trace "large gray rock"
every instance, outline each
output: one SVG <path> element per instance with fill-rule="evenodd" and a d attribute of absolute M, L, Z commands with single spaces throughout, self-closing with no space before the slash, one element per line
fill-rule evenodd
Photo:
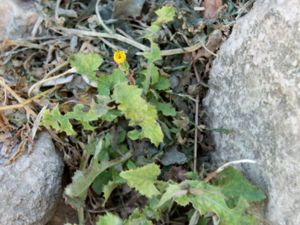
<path fill-rule="evenodd" d="M 61 181 L 63 170 L 63 161 L 61 156 L 56 152 L 50 136 L 48 133 L 42 133 L 35 144 L 33 151 L 30 155 L 23 155 L 14 163 L 8 166 L 0 165 L 0 225 L 45 225 L 53 215 L 55 208 L 61 197 L 62 191 Z"/>
<path fill-rule="evenodd" d="M 258 165 L 243 165 L 242 167 L 249 177 L 266 191 L 268 195 L 268 205 L 266 211 L 267 218 L 273 225 L 300 225 L 300 219 L 300 0 L 258 0 L 250 13 L 238 20 L 229 39 L 223 44 L 214 63 L 211 71 L 209 84 L 210 89 L 206 98 L 203 102 L 207 112 L 209 128 L 223 128 L 233 131 L 229 133 L 213 132 L 212 136 L 216 145 L 216 151 L 213 158 L 220 164 L 226 161 L 236 160 L 245 158 L 257 160 Z"/>
<path fill-rule="evenodd" d="M 40 15 L 40 14 L 35 7 L 34 0 L 0 0 L 0 40 L 7 38 L 15 39 L 30 35 L 34 25 Z"/>

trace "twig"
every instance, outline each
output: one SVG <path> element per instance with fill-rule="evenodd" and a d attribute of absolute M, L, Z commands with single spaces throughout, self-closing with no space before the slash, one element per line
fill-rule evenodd
<path fill-rule="evenodd" d="M 217 57 L 217 54 L 207 48 L 205 44 L 202 44 L 202 46 L 207 52 L 216 57 Z"/>
<path fill-rule="evenodd" d="M 237 164 L 246 163 L 250 163 L 254 164 L 257 162 L 254 160 L 247 159 L 244 159 L 240 160 L 233 161 L 226 163 L 213 172 L 208 174 L 206 178 L 203 180 L 206 182 L 208 182 L 213 178 L 219 173 L 223 171 L 223 170 L 229 166 Z"/>
<path fill-rule="evenodd" d="M 247 7 L 248 7 L 256 1 L 254 0 L 249 0 L 251 1 L 247 1 L 238 11 L 237 14 L 238 14 L 236 18 L 234 19 L 236 20 L 240 18 L 245 11 L 247 11 Z"/>
<path fill-rule="evenodd" d="M 10 93 L 19 103 L 23 103 L 24 101 L 19 95 L 6 84 L 3 78 L 1 78 L 0 81 L 0 85 Z M 27 114 L 32 116 L 35 117 L 36 117 L 36 113 L 29 107 L 25 105 L 24 107 Z M 3 106 L 0 108 L 4 107 L 6 106 Z"/>
<path fill-rule="evenodd" d="M 186 98 L 196 103 L 197 101 L 197 99 L 196 99 L 191 96 L 186 94 L 176 93 L 175 93 L 171 91 L 166 91 L 166 93 L 173 95 L 180 96 L 178 97 Z"/>
<path fill-rule="evenodd" d="M 33 28 L 31 33 L 31 37 L 35 37 L 38 31 L 38 30 L 44 19 L 45 18 L 41 15 L 40 15 L 37 20 Z"/>
<path fill-rule="evenodd" d="M 58 13 L 61 1 L 62 0 L 58 0 L 56 1 L 55 14 L 55 21 L 57 22 L 59 19 L 59 13 Z"/>
<path fill-rule="evenodd" d="M 189 222 L 189 225 L 194 225 L 198 224 L 199 218 L 200 218 L 200 214 L 199 214 L 198 210 L 195 210 Z"/>
<path fill-rule="evenodd" d="M 213 225 L 219 225 L 219 221 L 217 217 L 218 216 L 213 215 L 212 218 L 213 221 Z"/>
<path fill-rule="evenodd" d="M 18 159 L 19 159 L 22 154 L 24 153 L 26 145 L 28 142 L 28 138 L 24 138 L 19 145 L 15 153 L 14 154 L 9 160 L 4 163 L 4 166 L 8 166 L 8 165 L 13 163 L 14 162 Z"/>
<path fill-rule="evenodd" d="M 18 108 L 28 107 L 26 106 L 35 100 L 38 99 L 43 96 L 55 90 L 57 88 L 55 87 L 53 88 L 52 88 L 37 95 L 31 98 L 21 102 L 22 103 L 17 104 L 4 106 L 0 106 L 0 112 L 5 110 L 20 109 Z M 34 112 L 35 116 L 37 115 Z"/>
<path fill-rule="evenodd" d="M 130 39 L 118 34 L 113 34 L 105 33 L 90 31 L 75 29 L 70 29 L 61 27 L 61 28 L 58 29 L 64 32 L 62 33 L 66 33 L 68 34 L 82 36 L 95 37 L 108 38 L 113 39 L 126 43 L 135 47 L 143 51 L 149 51 L 150 49 L 150 48 L 134 40 Z"/>
<path fill-rule="evenodd" d="M 100 0 L 97 0 L 95 7 L 95 9 L 97 17 L 99 23 L 104 29 L 106 31 L 110 34 L 111 34 L 115 33 L 107 26 L 106 25 L 103 20 L 100 14 L 99 10 L 99 6 Z"/>
<path fill-rule="evenodd" d="M 38 114 L 35 120 L 34 120 L 31 132 L 31 138 L 33 141 L 35 137 L 38 129 L 39 128 L 39 124 L 42 118 L 43 114 L 43 112 L 47 109 L 47 105 L 45 106 L 44 106 Z"/>
<path fill-rule="evenodd" d="M 44 83 L 51 80 L 56 79 L 60 77 L 64 76 L 68 74 L 76 72 L 74 69 L 70 69 L 64 72 L 63 73 L 53 77 L 49 78 L 48 77 L 54 73 L 67 65 L 68 65 L 68 63 L 64 63 L 62 64 L 51 71 L 47 74 L 46 74 L 44 78 L 33 85 L 29 88 L 28 92 L 28 96 L 30 96 L 34 89 L 38 88 Z"/>
<path fill-rule="evenodd" d="M 122 35 L 128 38 L 133 40 L 133 38 L 122 30 L 123 29 L 117 28 L 116 27 L 116 31 L 117 31 Z"/>
<path fill-rule="evenodd" d="M 137 48 L 138 49 L 142 50 L 143 52 L 148 51 L 150 51 L 150 48 L 136 41 L 118 34 L 113 34 L 97 32 L 81 30 L 77 29 L 70 29 L 61 27 L 58 29 L 64 33 L 72 35 L 85 36 L 92 37 L 105 38 L 114 39 L 128 44 Z M 162 56 L 166 56 L 186 53 L 193 52 L 202 47 L 202 43 L 196 43 L 196 44 L 189 47 L 180 48 L 168 50 L 162 50 L 161 53 Z M 144 53 L 140 52 L 136 55 L 140 55 Z"/>
<path fill-rule="evenodd" d="M 168 56 L 182 54 L 194 52 L 200 48 L 203 47 L 202 43 L 199 42 L 191 46 L 187 47 L 173 49 L 167 50 L 162 50 L 161 53 L 162 56 Z M 137 55 L 140 55 L 144 53 L 142 53 L 137 53 Z M 214 54 L 213 52 L 212 54 Z"/>
<path fill-rule="evenodd" d="M 250 163 L 254 164 L 257 162 L 254 160 L 247 159 L 243 159 L 241 160 L 232 161 L 227 163 L 226 163 L 217 169 L 215 172 L 218 173 L 222 172 L 223 170 L 229 166 L 237 164 L 246 163 Z"/>
<path fill-rule="evenodd" d="M 204 11 L 205 9 L 205 7 L 195 6 L 194 9 L 196 11 Z"/>
<path fill-rule="evenodd" d="M 198 149 L 198 129 L 197 129 L 199 122 L 199 100 L 200 98 L 198 93 L 197 93 L 195 105 L 195 123 L 194 140 L 194 158 L 193 171 L 196 172 L 197 172 L 197 167 Z M 196 65 L 197 64 L 193 63 L 193 67 L 196 77 L 198 84 L 201 80 L 197 70 Z"/>

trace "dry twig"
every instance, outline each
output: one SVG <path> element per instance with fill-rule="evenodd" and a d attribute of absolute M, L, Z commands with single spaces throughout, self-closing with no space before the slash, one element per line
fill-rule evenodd
<path fill-rule="evenodd" d="M 76 29 L 70 29 L 61 27 L 59 30 L 62 31 L 67 34 L 72 35 L 84 36 L 93 37 L 104 38 L 113 39 L 126 43 L 143 51 L 144 52 L 137 53 L 137 55 L 141 55 L 142 54 L 146 51 L 150 51 L 150 48 L 132 39 L 122 36 L 124 35 L 104 33 L 99 32 L 82 30 Z M 172 55 L 188 53 L 193 52 L 202 47 L 203 47 L 203 44 L 199 42 L 194 45 L 187 47 L 179 48 L 168 50 L 162 50 L 161 53 L 162 56 L 168 56 Z"/>

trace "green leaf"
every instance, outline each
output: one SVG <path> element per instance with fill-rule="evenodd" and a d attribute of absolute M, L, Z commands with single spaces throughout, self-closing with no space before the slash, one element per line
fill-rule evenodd
<path fill-rule="evenodd" d="M 131 130 L 133 131 L 129 131 L 127 135 L 128 135 L 128 137 L 132 140 L 136 140 L 140 138 L 141 136 L 141 131 L 135 130 Z"/>
<path fill-rule="evenodd" d="M 43 113 L 42 119 L 41 121 L 41 125 L 49 129 L 53 128 L 55 130 L 58 132 L 64 132 L 68 135 L 76 135 L 76 133 L 73 129 L 72 125 L 70 122 L 68 117 L 60 113 L 58 105 L 56 106 L 52 110 L 46 109 Z"/>
<path fill-rule="evenodd" d="M 221 221 L 220 225 L 252 225 L 256 224 L 255 219 L 251 216 L 247 215 L 246 209 L 248 208 L 248 204 L 246 200 L 241 200 L 236 208 L 229 208 L 225 200 L 226 197 L 222 194 L 221 189 L 213 186 L 202 181 L 186 181 L 181 185 L 189 187 L 192 194 L 188 195 L 188 199 L 192 204 L 194 208 L 198 210 L 201 215 L 204 215 L 210 212 L 215 213 Z"/>
<path fill-rule="evenodd" d="M 158 68 L 152 63 L 148 66 L 147 73 L 147 78 L 148 76 L 151 77 L 151 84 L 154 85 L 159 81 L 159 76 L 160 76 Z"/>
<path fill-rule="evenodd" d="M 102 116 L 101 115 L 101 119 L 108 122 L 112 122 L 117 118 L 123 114 L 118 110 L 114 109 L 113 109 L 111 110 L 110 110 L 105 114 Z"/>
<path fill-rule="evenodd" d="M 226 197 L 222 193 L 220 188 L 210 185 L 203 181 L 191 180 L 187 180 L 179 184 L 170 184 L 166 191 L 162 196 L 160 201 L 159 206 L 161 206 L 167 202 L 174 200 L 180 205 L 185 206 L 190 203 L 194 206 L 193 207 L 199 211 L 200 215 L 205 215 L 209 213 L 215 213 L 220 220 L 220 225 L 254 225 L 257 223 L 253 217 L 248 215 L 246 209 L 248 208 L 248 204 L 246 200 L 242 199 L 238 202 L 238 205 L 234 208 L 229 208 L 225 201 Z"/>
<path fill-rule="evenodd" d="M 153 103 L 156 107 L 157 110 L 161 112 L 165 116 L 176 116 L 176 111 L 174 107 L 169 103 L 166 103 L 156 102 L 154 103 Z"/>
<path fill-rule="evenodd" d="M 158 82 L 152 87 L 155 89 L 159 91 L 162 91 L 170 89 L 170 83 L 168 78 L 160 76 Z"/>
<path fill-rule="evenodd" d="M 97 120 L 107 113 L 109 109 L 107 105 L 108 103 L 108 101 L 101 99 L 104 100 L 99 102 L 101 103 L 97 103 L 94 101 L 93 100 L 88 111 L 85 111 L 84 108 L 85 108 L 84 105 L 80 104 L 75 105 L 72 112 L 67 113 L 67 117 L 70 119 L 74 119 L 78 121 L 82 124 L 84 129 L 89 130 L 94 130 L 94 126 L 93 128 L 89 123 Z"/>
<path fill-rule="evenodd" d="M 180 197 L 187 196 L 183 195 L 182 187 L 178 184 L 176 184 L 170 183 L 167 188 L 165 192 L 160 199 L 159 204 L 158 202 L 158 207 L 160 207 L 165 204 L 165 203 L 169 201 L 173 201 L 174 198 L 177 197 L 179 198 L 178 204 L 182 205 L 180 206 L 185 206 L 189 204 L 189 200 L 188 199 L 186 200 L 180 199 Z"/>
<path fill-rule="evenodd" d="M 123 223 L 121 219 L 117 216 L 111 213 L 107 213 L 106 215 L 102 216 L 100 216 L 98 222 L 97 221 L 96 225 L 123 225 Z"/>
<path fill-rule="evenodd" d="M 160 50 L 159 46 L 155 42 L 151 41 L 151 47 L 149 52 L 145 52 L 144 55 L 145 58 L 148 59 L 149 62 L 152 63 L 154 62 L 162 59 Z"/>
<path fill-rule="evenodd" d="M 155 24 L 153 23 L 152 25 L 147 28 L 145 34 L 145 38 L 150 39 L 148 40 L 153 40 L 157 35 L 161 28 L 160 25 Z"/>
<path fill-rule="evenodd" d="M 104 199 L 103 206 L 105 205 L 111 194 L 114 190 L 116 188 L 121 185 L 127 183 L 125 182 L 127 181 L 120 177 L 120 176 L 118 171 L 112 170 L 112 180 L 108 182 L 108 183 L 103 186 L 103 191 Z"/>
<path fill-rule="evenodd" d="M 98 95 L 97 102 L 93 101 L 92 102 L 89 108 L 88 108 L 82 104 L 75 105 L 72 111 L 62 115 L 59 110 L 58 106 L 51 110 L 46 109 L 43 114 L 42 121 L 41 119 L 41 124 L 47 128 L 52 128 L 58 132 L 66 132 L 67 135 L 74 135 L 77 133 L 73 129 L 72 125 L 69 120 L 76 120 L 81 123 L 85 130 L 92 130 L 95 128 L 89 124 L 90 122 L 95 121 L 99 119 L 107 113 L 109 109 L 108 104 L 111 100 L 105 97 L 99 96 Z"/>
<path fill-rule="evenodd" d="M 70 118 L 78 121 L 82 124 L 84 129 L 89 130 L 95 129 L 88 123 L 98 119 L 102 116 L 107 113 L 109 108 L 107 107 L 108 101 L 102 99 L 99 104 L 93 101 L 91 105 L 89 110 L 84 110 L 85 106 L 81 104 L 75 105 L 72 112 L 69 112 L 64 115 L 60 113 L 58 106 L 51 110 L 45 110 L 40 124 L 48 128 L 52 128 L 58 132 L 66 132 L 67 135 L 74 135 L 77 133 L 73 129 L 72 125 L 70 122 Z"/>
<path fill-rule="evenodd" d="M 222 191 L 222 192 L 230 201 L 230 205 L 236 205 L 240 198 L 243 198 L 249 202 L 256 202 L 264 200 L 266 197 L 264 193 L 258 188 L 250 183 L 242 174 L 241 172 L 237 170 L 232 167 L 228 167 L 223 171 L 216 177 L 217 181 L 216 180 L 216 185 L 220 187 Z"/>
<path fill-rule="evenodd" d="M 157 67 L 152 63 L 150 63 L 146 71 L 144 71 L 145 79 L 142 84 L 143 84 L 144 92 L 144 93 L 148 93 L 150 85 L 150 84 L 154 85 L 158 83 L 160 75 L 159 76 L 159 71 Z"/>
<path fill-rule="evenodd" d="M 158 119 L 157 112 L 154 106 L 146 102 L 141 96 L 142 90 L 135 86 L 129 85 L 126 83 L 121 83 L 115 86 L 113 95 L 113 99 L 119 104 L 118 108 L 124 115 L 129 121 L 129 126 L 140 126 L 142 130 L 141 135 L 142 138 L 149 138 L 151 142 L 157 146 L 163 141 L 163 134 L 160 126 L 156 119 Z"/>
<path fill-rule="evenodd" d="M 121 184 L 118 182 L 113 181 L 109 181 L 106 185 L 103 186 L 104 201 L 103 205 L 105 205 L 105 204 L 109 198 L 111 194 L 114 190 L 116 188 Z"/>
<path fill-rule="evenodd" d="M 88 76 L 90 80 L 95 80 L 96 78 L 96 74 L 95 72 L 103 62 L 103 60 L 101 56 L 95 53 L 90 53 L 86 54 L 82 53 L 77 53 L 69 58 L 69 61 L 71 65 L 75 70 L 76 68 L 77 73 Z"/>
<path fill-rule="evenodd" d="M 167 23 L 174 20 L 174 19 L 176 12 L 175 8 L 174 8 L 171 6 L 165 6 L 160 9 L 156 11 L 155 12 L 158 17 L 154 23 L 160 25 L 164 23 Z"/>
<path fill-rule="evenodd" d="M 139 192 L 149 198 L 153 196 L 159 195 L 160 193 L 155 186 L 154 183 L 157 179 L 158 175 L 160 174 L 160 170 L 159 166 L 153 163 L 142 167 L 126 171 L 121 172 L 120 175 L 122 178 L 126 179 L 129 186 L 136 189 Z"/>
<path fill-rule="evenodd" d="M 103 141 L 101 140 L 98 145 L 94 155 L 88 167 L 86 168 L 82 168 L 81 170 L 77 170 L 75 174 L 72 179 L 72 183 L 68 185 L 65 189 L 65 194 L 71 198 L 75 198 L 81 196 L 85 193 L 96 178 L 98 176 L 102 173 L 107 169 L 121 163 L 125 161 L 131 157 L 131 153 L 128 153 L 119 159 L 114 160 L 110 161 L 104 160 L 99 161 L 99 155 L 100 155 L 103 148 Z"/>
<path fill-rule="evenodd" d="M 109 171 L 105 171 L 102 173 L 98 176 L 97 176 L 92 185 L 92 189 L 98 194 L 102 194 L 100 193 L 104 192 L 104 187 L 110 182 L 111 176 L 111 172 Z"/>
<path fill-rule="evenodd" d="M 118 69 L 114 69 L 111 75 L 103 75 L 99 77 L 97 83 L 98 89 L 98 93 L 101 95 L 109 96 L 110 92 L 116 84 L 123 83 L 121 82 L 126 82 L 127 80 L 126 76 L 122 70 Z"/>
<path fill-rule="evenodd" d="M 145 213 L 142 211 L 138 209 L 135 209 L 133 213 L 130 216 L 125 222 L 125 225 L 153 225 L 153 224 L 150 220 L 149 221 L 146 217 Z"/>
<path fill-rule="evenodd" d="M 161 59 L 161 55 L 160 50 L 157 44 L 152 41 L 151 42 L 151 48 L 149 52 L 145 52 L 144 55 L 144 57 L 148 59 L 148 64 L 147 69 L 145 74 L 146 76 L 146 78 L 144 82 L 144 92 L 147 93 L 151 82 L 152 86 L 153 85 L 157 83 L 159 80 L 160 75 L 159 74 L 159 70 L 154 64 L 154 62 Z"/>

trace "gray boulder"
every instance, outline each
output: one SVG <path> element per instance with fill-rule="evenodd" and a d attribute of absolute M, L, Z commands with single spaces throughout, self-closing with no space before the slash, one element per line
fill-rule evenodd
<path fill-rule="evenodd" d="M 300 225 L 300 219 L 300 0 L 258 0 L 250 13 L 238 20 L 229 39 L 223 44 L 214 63 L 211 71 L 209 83 L 210 89 L 207 96 L 203 102 L 208 117 L 207 124 L 210 128 L 220 128 L 227 129 L 231 132 L 213 132 L 212 136 L 216 146 L 216 152 L 212 155 L 216 162 L 220 164 L 229 161 L 241 159 L 257 159 L 258 165 L 244 164 L 241 167 L 252 180 L 266 191 L 268 198 L 268 203 L 266 211 L 266 216 L 270 223 L 276 225 Z"/>
<path fill-rule="evenodd" d="M 34 4 L 34 0 L 0 0 L 0 40 L 7 38 L 16 39 L 27 36 L 31 35 L 32 30 L 36 22 L 41 15 L 36 8 Z"/>
<path fill-rule="evenodd" d="M 50 136 L 48 133 L 41 133 L 36 142 L 33 151 L 30 155 L 25 154 L 19 158 L 16 162 L 7 166 L 0 165 L 0 225 L 45 225 L 53 215 L 55 208 L 61 197 L 62 191 L 61 182 L 64 164 L 61 156 L 56 152 Z"/>

